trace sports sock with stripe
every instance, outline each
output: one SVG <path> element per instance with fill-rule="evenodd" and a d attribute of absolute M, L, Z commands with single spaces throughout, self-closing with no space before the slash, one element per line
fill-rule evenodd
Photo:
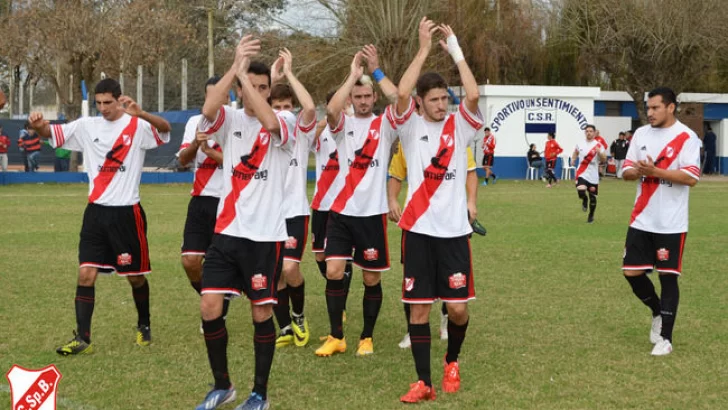
<path fill-rule="evenodd" d="M 93 286 L 88 287 L 78 285 L 77 287 L 75 299 L 75 308 L 77 327 L 77 333 L 82 339 L 88 343 L 90 343 L 90 333 L 91 323 L 95 302 L 95 287 Z"/>
<path fill-rule="evenodd" d="M 678 275 L 670 274 L 659 275 L 661 286 L 661 302 L 660 313 L 662 317 L 662 325 L 661 336 L 666 339 L 672 342 L 672 337 L 673 329 L 677 313 L 679 301 Z"/>
<path fill-rule="evenodd" d="M 431 348 L 431 333 L 429 323 L 423 324 L 409 324 L 409 330 L 411 342 L 411 348 L 419 381 L 420 379 L 428 386 L 432 387 L 431 376 L 431 362 L 430 358 Z"/>
<path fill-rule="evenodd" d="M 300 284 L 298 287 L 288 286 L 289 292 L 292 311 L 296 316 L 300 316 L 304 314 L 305 292 L 305 281 Z"/>
<path fill-rule="evenodd" d="M 373 331 L 381 308 L 383 295 L 381 283 L 378 283 L 373 286 L 365 286 L 363 301 L 363 312 L 364 326 L 361 335 L 361 339 L 373 337 Z"/>
<path fill-rule="evenodd" d="M 138 314 L 138 321 L 137 326 L 150 326 L 150 313 L 149 290 L 149 284 L 145 277 L 143 285 L 136 288 L 132 287 L 132 291 L 135 304 Z"/>
<path fill-rule="evenodd" d="M 660 315 L 661 305 L 660 300 L 657 295 L 652 281 L 644 273 L 638 276 L 624 276 L 629 283 L 635 295 L 647 306 L 651 309 L 653 318 Z"/>
<path fill-rule="evenodd" d="M 285 288 L 278 290 L 278 304 L 273 305 L 273 309 L 278 325 L 281 330 L 291 325 L 292 320 L 291 320 L 289 304 L 289 288 L 287 285 Z"/>
<path fill-rule="evenodd" d="M 214 389 L 229 389 L 231 384 L 228 372 L 227 355 L 228 334 L 226 328 L 224 320 L 222 316 L 210 321 L 202 321 L 204 336 L 210 365 L 215 382 Z"/>
<path fill-rule="evenodd" d="M 327 279 L 326 290 L 327 309 L 330 323 L 330 335 L 338 339 L 343 339 L 342 314 L 344 308 L 345 300 L 344 280 L 337 280 Z"/>
<path fill-rule="evenodd" d="M 451 363 L 458 360 L 462 345 L 464 341 L 469 323 L 469 319 L 464 325 L 457 325 L 452 320 L 448 320 L 448 344 L 446 358 L 446 363 Z"/>
<path fill-rule="evenodd" d="M 255 334 L 254 335 L 255 372 L 253 392 L 259 394 L 265 400 L 267 396 L 267 385 L 275 351 L 275 329 L 272 317 L 263 322 L 254 323 Z"/>

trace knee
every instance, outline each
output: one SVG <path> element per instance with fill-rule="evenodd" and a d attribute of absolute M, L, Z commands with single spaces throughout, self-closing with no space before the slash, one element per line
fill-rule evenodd
<path fill-rule="evenodd" d="M 449 320 L 453 322 L 458 325 L 462 325 L 466 323 L 469 319 L 469 315 L 466 303 L 447 303 L 448 316 Z"/>
<path fill-rule="evenodd" d="M 97 268 L 89 267 L 83 267 L 79 269 L 78 285 L 88 287 L 95 285 L 95 280 L 98 272 Z"/>
<path fill-rule="evenodd" d="M 316 252 L 315 254 L 315 258 L 316 262 L 325 262 L 325 253 L 323 252 Z"/>
<path fill-rule="evenodd" d="M 268 304 L 263 305 L 252 305 L 251 310 L 252 318 L 255 323 L 261 323 L 266 321 L 273 316 L 273 312 L 272 305 Z"/>
<path fill-rule="evenodd" d="M 367 286 L 374 286 L 380 283 L 381 279 L 381 272 L 377 272 L 369 271 L 364 270 L 363 272 L 362 270 L 363 281 L 366 287 Z"/>
<path fill-rule="evenodd" d="M 410 306 L 410 324 L 422 324 L 429 323 L 429 316 L 431 305 L 427 304 L 414 304 Z"/>
<path fill-rule="evenodd" d="M 181 259 L 182 264 L 185 271 L 189 273 L 192 272 L 200 271 L 202 267 L 202 263 L 203 255 L 183 255 Z"/>
<path fill-rule="evenodd" d="M 346 262 L 345 260 L 328 260 L 326 268 L 326 275 L 327 279 L 332 280 L 339 280 L 343 279 Z"/>
<path fill-rule="evenodd" d="M 127 279 L 131 286 L 136 289 L 142 287 L 146 282 L 146 277 L 142 275 L 138 275 L 140 276 L 127 276 Z"/>
<path fill-rule="evenodd" d="M 219 294 L 203 294 L 200 300 L 200 308 L 202 319 L 208 321 L 216 319 L 222 315 L 223 295 Z"/>
<path fill-rule="evenodd" d="M 596 188 L 594 187 L 590 187 L 589 190 L 590 195 L 594 196 L 595 191 L 596 193 Z"/>

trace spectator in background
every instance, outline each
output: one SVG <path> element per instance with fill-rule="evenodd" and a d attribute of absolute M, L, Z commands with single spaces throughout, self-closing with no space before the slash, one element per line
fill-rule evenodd
<path fill-rule="evenodd" d="M 622 170 L 624 161 L 626 157 L 627 151 L 629 147 L 629 143 L 626 139 L 626 132 L 620 132 L 618 138 L 612 142 L 610 149 L 610 154 L 614 157 L 616 169 L 616 178 L 621 179 L 622 177 Z"/>
<path fill-rule="evenodd" d="M 35 130 L 31 128 L 27 121 L 25 124 L 24 134 L 21 130 L 21 135 L 24 151 L 27 157 L 26 161 L 27 165 L 26 172 L 36 172 L 39 167 L 39 162 L 38 164 L 41 148 L 40 138 Z"/>
<path fill-rule="evenodd" d="M 3 128 L 0 124 L 0 172 L 7 172 L 8 160 L 8 149 L 10 145 L 10 140 L 8 136 L 3 133 Z"/>
<path fill-rule="evenodd" d="M 630 142 L 631 143 L 633 135 L 633 130 L 629 130 L 625 132 L 626 134 L 626 139 L 629 145 Z"/>
<path fill-rule="evenodd" d="M 717 172 L 716 149 L 717 138 L 716 134 L 712 131 L 712 127 L 710 125 L 706 125 L 706 130 L 705 135 L 703 140 L 705 155 L 704 174 L 713 174 Z"/>
<path fill-rule="evenodd" d="M 25 172 L 29 172 L 29 169 L 27 157 L 27 153 L 25 149 L 24 142 L 25 136 L 28 135 L 28 131 L 25 127 L 19 132 L 19 137 L 17 141 L 17 145 L 19 150 L 20 151 Z"/>
<path fill-rule="evenodd" d="M 67 172 L 69 171 L 71 151 L 60 147 L 55 149 L 54 168 L 54 172 Z M 42 144 L 52 147 L 49 140 L 42 140 Z"/>
<path fill-rule="evenodd" d="M 541 174 L 543 166 L 543 161 L 541 156 L 536 147 L 536 144 L 530 144 L 529 149 L 527 153 L 527 157 L 530 167 L 537 168 Z"/>

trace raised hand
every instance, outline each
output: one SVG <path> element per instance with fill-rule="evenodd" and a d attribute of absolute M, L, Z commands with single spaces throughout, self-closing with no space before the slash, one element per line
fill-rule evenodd
<path fill-rule="evenodd" d="M 442 24 L 437 27 L 437 30 L 441 32 L 443 37 L 443 39 L 439 40 L 439 43 L 444 50 L 444 51 L 449 52 L 451 52 L 450 51 L 448 47 L 448 41 L 447 39 L 451 36 L 455 37 L 454 31 L 452 29 L 449 25 Z"/>
<path fill-rule="evenodd" d="M 141 108 L 131 97 L 125 95 L 119 96 L 119 101 L 123 106 L 126 113 L 133 116 L 138 117 L 142 114 L 143 110 Z"/>
<path fill-rule="evenodd" d="M 293 60 L 292 53 L 287 48 L 283 48 L 283 49 L 279 51 L 279 59 L 283 59 L 283 73 L 287 76 L 292 74 L 292 58 Z"/>
<path fill-rule="evenodd" d="M 351 66 L 351 75 L 358 79 L 363 75 L 363 70 L 362 63 L 363 53 L 360 51 L 355 54 L 355 55 L 352 61 Z"/>
<path fill-rule="evenodd" d="M 282 81 L 285 76 L 282 71 L 283 71 L 284 62 L 282 57 L 278 57 L 275 61 L 271 67 L 271 84 L 277 84 Z"/>
<path fill-rule="evenodd" d="M 40 129 L 49 124 L 49 121 L 45 120 L 42 113 L 40 112 L 33 112 L 28 116 L 28 121 L 31 127 L 36 130 Z"/>
<path fill-rule="evenodd" d="M 378 57 L 377 50 L 375 46 L 371 44 L 364 46 L 362 50 L 362 55 L 364 59 L 366 59 L 368 69 L 369 73 L 373 73 L 376 69 L 380 67 Z"/>
<path fill-rule="evenodd" d="M 239 64 L 240 72 L 247 72 L 251 57 L 257 55 L 261 48 L 259 39 L 254 39 L 252 35 L 244 35 L 241 39 L 236 49 L 235 63 Z"/>
<path fill-rule="evenodd" d="M 431 46 L 432 37 L 437 30 L 438 32 L 438 28 L 434 22 L 430 20 L 425 17 L 424 16 L 420 22 L 418 31 L 419 35 L 419 41 L 421 49 L 429 49 Z"/>

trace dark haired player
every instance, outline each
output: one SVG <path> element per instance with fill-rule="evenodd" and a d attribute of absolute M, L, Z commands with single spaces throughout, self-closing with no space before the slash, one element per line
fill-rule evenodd
<path fill-rule="evenodd" d="M 401 397 L 401 402 L 412 403 L 435 399 L 435 390 L 432 386 L 430 364 L 431 336 L 429 318 L 432 303 L 439 298 L 448 305 L 448 348 L 444 360 L 443 391 L 453 393 L 460 389 L 459 355 L 469 322 L 467 302 L 475 297 L 469 236 L 472 231 L 469 220 L 465 185 L 467 172 L 466 149 L 484 123 L 478 107 L 479 95 L 477 84 L 451 28 L 446 25 L 438 25 L 424 17 L 419 24 L 420 49 L 399 83 L 396 121 L 405 157 L 408 165 L 407 176 L 410 186 L 399 224 L 403 230 L 402 245 L 403 270 L 402 301 L 411 305 L 409 328 L 412 352 L 419 381 L 410 385 L 410 391 Z M 452 57 L 458 69 L 466 95 L 457 112 L 448 115 L 448 85 L 439 74 L 431 72 L 419 75 L 431 48 L 432 35 L 440 31 L 446 40 L 439 43 Z M 416 88 L 416 98 L 423 115 L 415 113 L 415 102 L 411 95 Z"/>
<path fill-rule="evenodd" d="M 555 139 L 555 133 L 549 131 L 544 151 L 544 155 L 546 163 L 546 169 L 547 187 L 550 187 L 558 182 L 558 180 L 554 172 L 556 165 L 557 157 L 564 151 Z"/>
<path fill-rule="evenodd" d="M 107 78 L 97 84 L 95 90 L 95 103 L 101 117 L 85 117 L 66 124 L 49 125 L 40 112 L 33 112 L 29 117 L 30 124 L 42 138 L 50 138 L 50 145 L 84 153 L 89 181 L 89 196 L 80 235 L 79 250 L 79 273 L 75 299 L 75 306 L 77 327 L 74 338 L 55 351 L 63 356 L 92 353 L 91 334 L 91 323 L 95 302 L 95 282 L 99 272 L 115 272 L 129 281 L 138 315 L 136 341 L 137 345 L 146 346 L 151 343 L 149 300 L 149 286 L 145 276 L 151 272 L 147 234 L 146 217 L 139 198 L 139 186 L 146 151 L 169 141 L 170 124 L 165 120 L 144 111 L 130 97 L 121 95 L 121 87 L 117 81 Z"/>
<path fill-rule="evenodd" d="M 647 110 L 649 124 L 640 128 L 635 132 L 625 160 L 623 176 L 624 180 L 640 180 L 628 230 L 623 259 L 623 272 L 634 293 L 652 311 L 652 323 L 650 331 L 650 340 L 654 345 L 651 355 L 662 356 L 672 353 L 672 335 L 679 302 L 678 278 L 682 273 L 682 258 L 688 227 L 688 205 L 690 188 L 696 185 L 700 176 L 700 140 L 694 132 L 674 117 L 677 104 L 675 93 L 670 88 L 660 87 L 648 93 Z M 661 285 L 661 297 L 657 296 L 652 282 L 645 274 L 653 270 L 658 271 Z"/>
<path fill-rule="evenodd" d="M 578 195 L 582 202 L 582 210 L 585 212 L 589 211 L 587 222 L 594 223 L 594 214 L 596 209 L 599 184 L 599 164 L 606 159 L 606 150 L 602 144 L 595 139 L 597 132 L 594 125 L 587 125 L 585 132 L 586 139 L 577 144 L 572 155 L 572 163 L 576 163 L 578 158 L 579 165 L 576 171 L 576 187 Z"/>

